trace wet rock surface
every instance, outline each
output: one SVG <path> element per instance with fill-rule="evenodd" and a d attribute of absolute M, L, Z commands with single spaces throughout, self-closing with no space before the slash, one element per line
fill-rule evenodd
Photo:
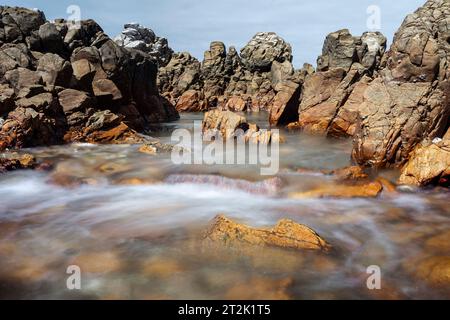
<path fill-rule="evenodd" d="M 286 124 L 297 117 L 297 107 L 300 96 L 300 85 L 306 74 L 313 72 L 307 64 L 304 69 L 295 71 L 292 62 L 292 49 L 286 41 L 272 32 L 261 32 L 254 36 L 239 54 L 234 47 L 226 48 L 225 44 L 219 41 L 215 41 L 210 44 L 209 50 L 205 51 L 204 58 L 201 63 L 187 53 L 175 53 L 167 65 L 159 69 L 158 80 L 160 92 L 176 105 L 179 111 L 206 111 L 213 108 L 235 111 L 257 111 L 262 110 L 271 111 L 271 124 Z"/>
<path fill-rule="evenodd" d="M 209 229 L 205 234 L 205 240 L 208 241 L 223 243 L 225 245 L 240 245 L 263 246 L 272 246 L 290 249 L 303 250 L 314 250 L 327 252 L 331 249 L 330 245 L 309 227 L 296 223 L 290 220 L 281 220 L 273 229 L 253 229 L 247 226 L 236 223 L 230 220 L 221 214 L 213 220 Z"/>
<path fill-rule="evenodd" d="M 442 137 L 448 127 L 449 108 L 448 61 L 450 49 L 448 42 L 448 13 L 450 4 L 446 1 L 438 0 L 430 0 L 415 12 L 407 16 L 397 33 L 390 49 L 383 59 L 386 63 L 379 72 L 379 76 L 368 86 L 361 104 L 360 111 L 362 121 L 357 131 L 353 156 L 361 164 L 376 166 L 392 165 L 396 166 L 404 164 L 413 148 L 425 138 L 433 139 L 438 137 Z"/>

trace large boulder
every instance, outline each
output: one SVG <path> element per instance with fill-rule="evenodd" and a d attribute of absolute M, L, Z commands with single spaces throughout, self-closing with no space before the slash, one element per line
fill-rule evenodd
<path fill-rule="evenodd" d="M 66 89 L 62 91 L 58 94 L 59 102 L 63 110 L 66 114 L 85 110 L 91 107 L 95 107 L 95 103 L 93 99 L 85 92 L 72 89 Z"/>
<path fill-rule="evenodd" d="M 432 142 L 424 142 L 418 145 L 413 151 L 407 164 L 403 167 L 401 175 L 399 179 L 399 184 L 419 186 L 424 186 L 430 184 L 437 184 L 446 186 L 450 186 L 450 137 L 440 141 Z"/>
<path fill-rule="evenodd" d="M 381 70 L 376 80 L 369 84 L 364 94 L 360 110 L 361 116 L 361 121 L 356 131 L 353 157 L 359 164 L 374 166 L 399 166 L 405 163 L 414 147 L 423 140 L 442 137 L 449 125 L 448 121 L 450 113 L 450 87 L 449 80 L 450 70 L 448 66 L 450 54 L 449 36 L 450 22 L 448 15 L 450 8 L 450 2 L 441 0 L 429 0 L 414 13 L 407 16 L 394 38 L 394 42 L 384 58 L 386 67 Z"/>
<path fill-rule="evenodd" d="M 325 134 L 333 136 L 352 136 L 355 132 L 355 128 L 359 120 L 359 105 L 361 93 L 366 87 L 358 85 L 362 82 L 366 83 L 371 81 L 379 68 L 386 46 L 386 39 L 380 32 L 366 32 L 361 37 L 352 36 L 346 28 L 332 33 L 327 36 L 324 43 L 322 53 L 317 62 L 318 66 L 317 72 L 306 76 L 303 86 L 302 97 L 298 112 L 299 116 L 298 124 L 303 130 L 314 133 Z"/>
<path fill-rule="evenodd" d="M 237 223 L 229 219 L 222 215 L 218 215 L 212 222 L 209 228 L 204 235 L 205 241 L 222 244 L 228 246 L 265 246 L 299 250 L 310 250 L 327 252 L 331 250 L 331 246 L 313 230 L 306 226 L 287 219 L 280 220 L 274 228 L 268 229 L 260 229 L 252 228 L 242 224 Z"/>
<path fill-rule="evenodd" d="M 247 131 L 249 126 L 245 117 L 239 115 L 230 111 L 225 111 L 213 110 L 205 113 L 204 118 L 202 125 L 202 129 L 203 133 L 215 131 L 221 132 L 220 133 L 223 138 L 229 138 L 233 136 L 238 129 L 242 129 L 243 131 Z"/>
<path fill-rule="evenodd" d="M 118 44 L 127 48 L 141 50 L 147 53 L 157 61 L 158 65 L 162 67 L 168 65 L 174 51 L 169 47 L 167 39 L 156 36 L 152 30 L 142 26 L 137 23 L 129 23 L 124 25 L 124 29 L 119 36 L 114 39 Z"/>
<path fill-rule="evenodd" d="M 32 32 L 38 30 L 40 26 L 47 21 L 43 12 L 24 8 L 16 7 L 0 6 L 0 18 L 1 22 L 0 27 L 0 42 L 25 42 L 26 38 L 30 36 Z"/>
<path fill-rule="evenodd" d="M 292 62 L 292 51 L 291 46 L 275 33 L 273 32 L 260 32 L 255 35 L 241 51 L 241 56 L 242 62 L 250 71 L 269 71 L 274 61 L 284 62 L 285 60 Z"/>
<path fill-rule="evenodd" d="M 335 68 L 341 68 L 348 71 L 355 62 L 359 62 L 367 69 L 377 68 L 385 51 L 387 39 L 380 32 L 366 32 L 360 37 L 355 37 L 350 34 L 349 30 L 345 29 L 331 33 L 327 36 L 324 43 L 322 55 L 317 59 L 318 71 L 323 71 Z"/>

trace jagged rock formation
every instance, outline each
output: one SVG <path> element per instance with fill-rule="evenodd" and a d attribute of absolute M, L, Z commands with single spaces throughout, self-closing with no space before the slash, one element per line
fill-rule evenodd
<path fill-rule="evenodd" d="M 450 47 L 450 3 L 445 0 L 429 0 L 414 13 L 407 16 L 402 25 L 395 36 L 393 44 L 383 59 L 386 63 L 379 76 L 366 88 L 359 111 L 361 115 L 361 123 L 356 135 L 353 157 L 359 164 L 378 166 L 400 165 L 408 159 L 410 153 L 418 143 L 425 139 L 431 139 L 443 136 L 449 126 L 450 105 L 449 96 L 450 92 L 449 79 L 450 71 L 449 67 Z"/>
<path fill-rule="evenodd" d="M 173 51 L 169 46 L 166 38 L 156 36 L 153 30 L 144 27 L 137 23 L 129 23 L 124 25 L 124 30 L 114 39 L 120 46 L 124 46 L 126 48 L 141 50 L 145 52 L 155 59 L 160 67 L 166 66 L 172 57 Z"/>
<path fill-rule="evenodd" d="M 233 111 L 262 110 L 271 111 L 271 123 L 276 124 L 287 124 L 297 118 L 297 110 L 301 89 L 301 84 L 305 76 L 313 71 L 312 67 L 306 65 L 304 69 L 295 71 L 292 64 L 292 53 L 291 46 L 275 33 L 257 33 L 241 51 L 241 56 L 233 46 L 227 50 L 224 44 L 218 41 L 212 42 L 209 49 L 205 53 L 202 64 L 187 53 L 174 54 L 170 62 L 164 67 L 159 69 L 158 82 L 160 92 L 175 105 L 178 111 L 204 111 L 214 108 Z"/>
<path fill-rule="evenodd" d="M 0 115 L 4 120 L 0 129 L 0 149 L 48 145 L 77 140 L 88 141 L 116 142 L 126 137 L 128 141 L 137 134 L 133 129 L 141 130 L 147 123 L 177 119 L 178 114 L 171 104 L 159 95 L 156 82 L 157 66 L 149 56 L 141 51 L 122 48 L 104 34 L 100 26 L 92 20 L 82 21 L 78 24 L 63 20 L 47 22 L 42 12 L 22 8 L 0 7 L 1 26 L 0 31 Z M 101 126 L 89 127 L 98 112 L 109 112 L 116 121 L 103 121 Z"/>
<path fill-rule="evenodd" d="M 306 131 L 314 133 L 324 133 L 334 136 L 352 136 L 355 131 L 358 118 L 358 110 L 362 94 L 366 84 L 370 82 L 381 62 L 381 58 L 385 51 L 386 39 L 380 32 L 368 32 L 359 37 L 352 36 L 346 28 L 329 34 L 324 42 L 323 51 L 317 62 L 317 72 L 307 77 L 303 85 L 302 97 L 299 109 L 299 127 Z"/>

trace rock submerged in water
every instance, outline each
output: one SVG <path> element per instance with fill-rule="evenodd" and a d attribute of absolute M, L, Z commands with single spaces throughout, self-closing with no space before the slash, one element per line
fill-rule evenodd
<path fill-rule="evenodd" d="M 0 155 L 0 173 L 4 173 L 8 171 L 23 169 L 34 169 L 37 165 L 36 159 L 33 155 L 29 154 L 23 154 L 13 153 L 11 154 L 6 154 Z"/>
<path fill-rule="evenodd" d="M 425 258 L 414 263 L 414 265 L 407 265 L 406 268 L 408 271 L 410 273 L 420 280 L 425 281 L 428 285 L 445 289 L 448 289 L 450 285 L 450 256 L 433 256 L 431 257 Z"/>
<path fill-rule="evenodd" d="M 374 198 L 379 196 L 383 190 L 383 185 L 377 181 L 372 182 L 366 182 L 351 184 L 325 184 L 311 190 L 300 192 L 294 192 L 289 194 L 289 197 L 295 199 L 320 198 Z"/>
<path fill-rule="evenodd" d="M 279 135 L 270 130 L 261 130 L 257 125 L 249 123 L 245 117 L 230 111 L 212 110 L 205 113 L 202 125 L 202 131 L 204 135 L 214 135 L 218 132 L 224 140 L 232 139 L 238 136 L 242 136 L 245 142 L 249 142 L 257 144 L 269 144 L 272 142 L 282 142 L 283 140 Z"/>
<path fill-rule="evenodd" d="M 204 240 L 231 246 L 249 245 L 252 246 L 265 246 L 299 250 L 310 250 L 326 252 L 331 251 L 331 246 L 314 231 L 308 227 L 286 219 L 279 221 L 275 227 L 270 229 L 257 229 L 233 222 L 223 215 L 219 215 L 212 221 L 211 225 L 204 235 Z"/>

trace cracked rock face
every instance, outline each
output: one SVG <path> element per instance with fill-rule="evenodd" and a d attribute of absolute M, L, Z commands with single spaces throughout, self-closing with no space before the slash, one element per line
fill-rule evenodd
<path fill-rule="evenodd" d="M 127 48 L 140 50 L 145 52 L 155 59 L 160 67 L 166 66 L 169 62 L 174 51 L 169 47 L 167 39 L 156 36 L 152 30 L 142 26 L 137 23 L 129 23 L 124 25 L 124 30 L 114 40 L 121 46 Z"/>
<path fill-rule="evenodd" d="M 366 32 L 361 37 L 352 36 L 346 28 L 329 34 L 325 40 L 322 53 L 317 62 L 318 68 L 317 72 L 308 76 L 303 83 L 302 97 L 299 108 L 299 126 L 304 130 L 311 133 L 326 134 L 332 136 L 352 136 L 355 132 L 358 120 L 361 95 L 366 87 L 361 85 L 371 81 L 379 66 L 386 47 L 386 39 L 380 32 Z"/>
<path fill-rule="evenodd" d="M 148 123 L 178 119 L 178 114 L 173 106 L 164 98 L 159 95 L 156 81 L 157 66 L 154 60 L 145 52 L 121 47 L 108 37 L 94 20 L 82 21 L 78 24 L 60 19 L 50 22 L 46 21 L 43 12 L 21 8 L 0 6 L 0 116 L 2 120 L 0 131 L 0 150 L 7 148 L 18 148 L 57 144 L 65 142 L 82 141 L 116 143 L 123 137 L 129 141 L 136 137 L 136 130 L 141 130 Z M 108 111 L 123 122 L 115 123 L 116 127 L 106 126 L 93 128 L 88 120 L 98 111 Z M 145 39 L 153 37 L 150 31 Z"/>
<path fill-rule="evenodd" d="M 425 5 L 406 18 L 396 34 L 393 44 L 383 59 L 386 65 L 380 72 L 376 80 L 369 84 L 361 100 L 361 124 L 357 130 L 353 154 L 354 159 L 360 164 L 375 166 L 399 166 L 405 162 L 416 145 L 425 139 L 433 139 L 444 135 L 449 125 L 450 105 L 449 61 L 450 53 L 449 35 L 450 25 L 450 2 L 442 0 L 428 0 Z"/>
<path fill-rule="evenodd" d="M 275 33 L 257 33 L 242 50 L 240 55 L 233 45 L 227 48 L 224 43 L 217 41 L 211 43 L 209 49 L 205 51 L 204 58 L 201 63 L 187 53 L 175 53 L 167 65 L 159 69 L 158 78 L 159 90 L 176 106 L 177 110 L 185 112 L 204 111 L 215 108 L 222 110 L 239 111 L 254 111 L 265 110 L 271 113 L 270 120 L 272 124 L 285 124 L 298 119 L 297 108 L 301 90 L 301 83 L 307 74 L 313 73 L 312 67 L 306 64 L 303 70 L 294 70 L 292 63 L 292 55 L 291 46 Z"/>
<path fill-rule="evenodd" d="M 292 51 L 291 46 L 275 33 L 271 32 L 260 32 L 255 35 L 241 51 L 241 58 L 244 65 L 251 71 L 269 71 L 273 61 L 283 62 L 286 61 L 292 62 Z"/>

